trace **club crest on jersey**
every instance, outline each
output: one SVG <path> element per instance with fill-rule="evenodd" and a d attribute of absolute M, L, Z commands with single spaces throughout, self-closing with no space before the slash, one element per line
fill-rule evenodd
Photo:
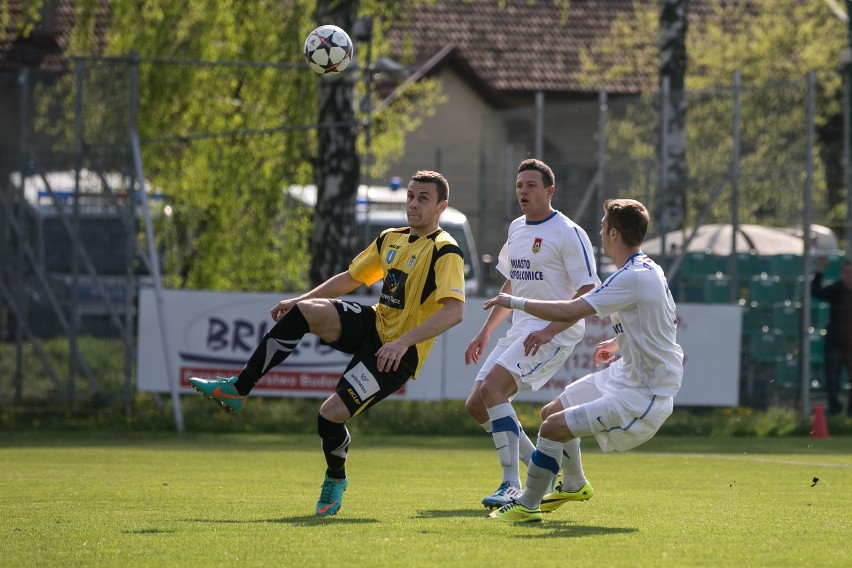
<path fill-rule="evenodd" d="M 396 249 L 389 249 L 386 256 L 386 261 L 389 265 L 390 264 L 392 263 L 396 255 Z"/>
<path fill-rule="evenodd" d="M 416 256 L 412 255 L 409 259 L 407 263 L 407 268 L 412 270 L 415 266 L 416 262 Z"/>
<path fill-rule="evenodd" d="M 539 251 L 540 252 L 543 239 L 539 237 L 536 237 L 533 244 L 532 248 L 532 252 L 536 255 Z"/>

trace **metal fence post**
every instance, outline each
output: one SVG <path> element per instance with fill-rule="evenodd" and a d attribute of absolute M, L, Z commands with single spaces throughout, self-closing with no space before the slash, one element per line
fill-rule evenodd
<path fill-rule="evenodd" d="M 25 186 L 28 168 L 26 153 L 29 115 L 30 71 L 29 67 L 23 67 L 19 73 L 20 99 L 21 114 L 20 119 L 20 161 L 21 165 L 18 216 L 18 224 L 22 232 L 26 224 L 24 203 L 26 203 Z M 18 315 L 15 319 L 16 359 L 13 382 L 14 386 L 14 404 L 21 404 L 23 396 L 23 344 L 25 331 L 24 310 L 26 304 L 26 283 L 20 278 L 16 291 L 13 288 L 13 294 L 17 293 L 17 300 L 19 304 L 19 310 Z M 22 234 L 18 236 L 18 246 L 17 246 L 19 269 L 23 277 L 25 262 L 25 240 Z"/>
<path fill-rule="evenodd" d="M 816 87 L 815 73 L 811 70 L 807 76 L 807 154 L 806 158 L 807 166 L 807 174 L 804 192 L 803 247 L 803 271 L 805 276 L 802 297 L 801 340 L 801 397 L 802 401 L 801 416 L 803 420 L 807 421 L 810 415 L 810 340 L 809 336 L 811 300 L 808 277 L 811 271 L 811 253 L 810 238 L 812 219 L 812 201 L 814 170 L 815 110 Z"/>
<path fill-rule="evenodd" d="M 598 100 L 598 115 L 599 119 L 598 130 L 597 183 L 597 212 L 599 215 L 602 210 L 605 197 L 605 162 L 606 140 L 606 124 L 608 108 L 608 95 L 606 90 L 600 90 Z M 600 270 L 603 253 L 602 243 L 598 235 L 598 244 L 596 258 L 596 267 Z"/>
<path fill-rule="evenodd" d="M 740 150 L 741 146 L 741 114 L 741 72 L 737 69 L 734 74 L 733 126 L 732 130 L 733 148 L 730 173 L 731 191 L 731 254 L 729 261 L 730 280 L 729 285 L 729 302 L 736 303 L 738 294 L 738 267 L 736 245 L 739 226 L 739 195 L 738 191 Z"/>
<path fill-rule="evenodd" d="M 73 233 L 68 237 L 74 239 L 80 235 L 80 177 L 83 159 L 83 76 L 85 69 L 85 61 L 80 58 L 75 58 L 75 80 L 74 133 L 74 168 L 75 172 L 72 208 L 72 223 Z M 68 390 L 67 395 L 69 404 L 73 404 L 75 393 L 75 384 L 78 361 L 78 326 L 80 322 L 79 305 L 79 274 L 80 252 L 76 247 L 72 247 L 71 258 L 71 297 L 69 303 L 68 334 L 69 338 L 69 351 Z"/>
<path fill-rule="evenodd" d="M 157 254 L 153 227 L 148 204 L 141 153 L 141 146 L 135 121 L 131 121 L 129 131 L 130 143 L 135 167 L 134 171 L 137 177 L 138 189 L 145 223 L 146 237 L 152 277 L 154 282 L 155 297 L 161 340 L 170 389 L 176 428 L 179 433 L 183 433 L 185 429 L 178 388 L 178 378 L 171 374 L 174 368 L 171 361 L 168 330 L 165 325 L 164 308 L 164 298 L 162 292 L 162 283 L 159 260 Z M 136 98 L 138 91 L 138 55 L 135 51 L 130 54 L 132 59 L 131 70 L 131 96 Z M 135 107 L 135 100 L 131 107 Z"/>
<path fill-rule="evenodd" d="M 132 181 L 133 176 L 131 167 L 131 182 L 127 190 L 127 216 L 128 220 L 126 232 L 127 245 L 126 256 L 125 309 L 125 322 L 124 355 L 125 359 L 124 372 L 124 395 L 125 415 L 129 417 L 133 411 L 134 394 L 133 389 L 133 381 L 134 347 L 133 343 L 134 333 L 134 314 L 135 308 L 138 304 L 138 283 L 134 268 L 134 261 L 138 244 L 138 239 L 136 221 L 136 204 L 135 185 Z M 138 83 L 130 83 L 128 87 L 129 102 L 128 107 L 128 124 L 136 124 L 138 113 Z M 126 71 L 133 64 L 120 63 Z"/>
<path fill-rule="evenodd" d="M 535 157 L 541 160 L 545 160 L 544 153 L 544 114 L 545 96 L 543 91 L 537 91 L 535 94 L 535 130 L 534 153 Z"/>
<path fill-rule="evenodd" d="M 852 255 L 852 0 L 846 0 L 847 14 L 847 44 L 844 50 L 846 55 L 844 63 L 845 85 L 844 110 L 844 152 L 845 158 L 846 206 L 845 245 L 847 256 Z"/>
<path fill-rule="evenodd" d="M 661 80 L 659 122 L 660 126 L 659 141 L 659 171 L 657 195 L 657 216 L 661 242 L 660 255 L 663 267 L 667 270 L 668 256 L 666 237 L 669 228 L 665 222 L 667 211 L 668 179 L 667 173 L 668 167 L 668 126 L 669 120 L 668 113 L 669 107 L 667 103 L 670 95 L 670 78 L 667 74 Z"/>

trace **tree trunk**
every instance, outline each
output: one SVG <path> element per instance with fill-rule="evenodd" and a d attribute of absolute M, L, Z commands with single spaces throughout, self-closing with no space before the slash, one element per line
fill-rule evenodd
<path fill-rule="evenodd" d="M 355 209 L 360 170 L 360 162 L 356 148 L 358 129 L 354 107 L 355 70 L 350 68 L 342 74 L 320 78 L 319 94 L 320 98 L 319 113 L 318 149 L 314 169 L 317 188 L 317 202 L 314 214 L 314 225 L 310 240 L 311 264 L 309 276 L 313 286 L 320 284 L 332 276 L 345 270 L 353 257 L 357 233 Z M 318 24 L 335 24 L 350 33 L 354 22 L 358 5 L 357 0 L 321 0 L 317 2 L 316 19 Z"/>
<path fill-rule="evenodd" d="M 683 228 L 687 203 L 686 194 L 686 108 L 684 82 L 687 61 L 686 44 L 688 0 L 663 0 L 660 16 L 659 42 L 660 48 L 660 71 L 661 87 L 666 76 L 669 80 L 669 90 L 667 98 L 661 88 L 661 116 L 665 117 L 665 124 L 660 125 L 664 129 L 666 143 L 660 145 L 660 160 L 661 168 L 659 206 L 660 232 L 666 232 Z"/>

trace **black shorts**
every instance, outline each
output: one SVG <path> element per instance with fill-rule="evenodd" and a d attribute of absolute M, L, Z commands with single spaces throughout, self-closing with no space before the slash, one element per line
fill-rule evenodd
<path fill-rule="evenodd" d="M 321 342 L 339 351 L 353 355 L 335 389 L 352 416 L 356 415 L 400 389 L 414 374 L 417 368 L 418 358 L 416 347 L 412 345 L 404 355 L 396 371 L 379 372 L 377 366 L 376 353 L 382 344 L 376 329 L 376 315 L 373 307 L 353 302 L 331 299 L 339 315 L 342 329 L 339 339 L 334 342 Z"/>

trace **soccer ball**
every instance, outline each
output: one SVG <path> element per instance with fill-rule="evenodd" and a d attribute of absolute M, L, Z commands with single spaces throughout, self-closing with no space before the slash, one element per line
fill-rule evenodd
<path fill-rule="evenodd" d="M 351 39 L 343 29 L 333 25 L 322 25 L 311 32 L 306 39 L 304 45 L 304 53 L 306 61 L 312 70 L 321 75 L 337 74 L 346 69 L 351 61 L 354 49 Z"/>

